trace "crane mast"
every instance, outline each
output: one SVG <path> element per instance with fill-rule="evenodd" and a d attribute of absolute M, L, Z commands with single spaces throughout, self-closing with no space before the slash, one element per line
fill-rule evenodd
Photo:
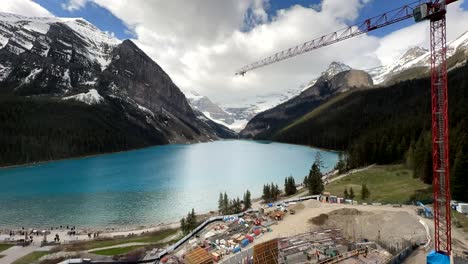
<path fill-rule="evenodd" d="M 235 75 L 243 75 L 250 71 L 326 46 L 363 34 L 412 17 L 418 22 L 428 20 L 430 21 L 431 71 L 432 141 L 434 204 L 435 250 L 451 256 L 451 224 L 450 191 L 449 143 L 448 108 L 448 98 L 446 48 L 446 6 L 458 0 L 433 0 L 431 1 L 416 1 L 378 16 L 363 21 L 357 24 L 279 52 L 273 55 L 251 64 L 243 67 L 237 71 Z"/>
<path fill-rule="evenodd" d="M 432 144 L 434 201 L 435 251 L 445 252 L 449 256 L 451 252 L 451 218 L 450 197 L 449 140 L 448 136 L 449 132 L 448 121 L 448 97 L 447 74 L 446 49 L 446 9 L 445 2 L 441 2 L 429 7 L 433 9 L 429 16 L 430 22 L 431 62 L 431 94 L 432 116 Z"/>

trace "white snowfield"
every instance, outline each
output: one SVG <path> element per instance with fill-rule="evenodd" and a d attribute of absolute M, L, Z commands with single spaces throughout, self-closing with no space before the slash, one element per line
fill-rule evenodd
<path fill-rule="evenodd" d="M 111 54 L 112 48 L 121 43 L 120 40 L 106 33 L 101 31 L 83 18 L 68 18 L 46 17 L 29 17 L 13 14 L 0 12 L 0 49 L 5 47 L 12 52 L 18 55 L 28 50 L 31 50 L 35 41 L 38 40 L 45 46 L 49 48 L 44 36 L 49 30 L 51 25 L 56 23 L 63 24 L 69 27 L 90 47 L 83 51 L 80 51 L 91 61 L 97 61 L 101 66 L 101 70 L 105 69 L 112 59 Z M 14 41 L 20 45 L 20 47 L 7 44 L 10 40 Z M 70 43 L 60 42 L 63 44 L 71 47 Z M 43 52 L 41 56 L 47 56 L 48 52 Z"/>
<path fill-rule="evenodd" d="M 104 102 L 105 99 L 100 95 L 96 89 L 90 89 L 88 93 L 82 93 L 67 97 L 64 97 L 63 100 L 74 100 L 79 101 L 85 103 L 89 105 L 93 105 L 98 104 Z"/>
<path fill-rule="evenodd" d="M 369 73 L 372 77 L 374 81 L 374 84 L 380 84 L 384 82 L 394 75 L 408 69 L 415 67 L 430 67 L 430 51 L 426 49 L 419 47 L 412 47 L 392 63 L 369 71 Z M 457 49 L 463 48 L 468 49 L 468 31 L 452 41 L 447 44 L 447 59 L 454 55 Z"/>

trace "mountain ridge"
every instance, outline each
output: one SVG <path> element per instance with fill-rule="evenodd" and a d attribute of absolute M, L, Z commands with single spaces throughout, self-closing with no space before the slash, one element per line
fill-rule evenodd
<path fill-rule="evenodd" d="M 343 67 L 339 67 L 339 70 L 335 70 L 338 63 L 332 62 L 325 72 L 307 89 L 303 90 L 300 94 L 277 106 L 261 113 L 254 117 L 240 133 L 241 137 L 257 139 L 265 139 L 270 137 L 276 133 L 283 127 L 287 125 L 311 110 L 317 107 L 327 99 L 334 95 L 353 89 L 364 89 L 372 87 L 372 78 L 366 72 L 352 69 L 347 70 L 349 66 Z"/>
<path fill-rule="evenodd" d="M 138 147 L 158 144 L 199 142 L 234 137 L 234 133 L 227 128 L 209 120 L 192 109 L 185 96 L 173 82 L 166 72 L 134 43 L 130 40 L 121 41 L 100 31 L 90 23 L 81 19 L 39 18 L 30 18 L 12 14 L 0 13 L 0 94 L 31 99 L 49 100 L 51 108 L 58 100 L 63 102 L 55 107 L 72 110 L 63 104 L 81 103 L 91 107 L 101 109 L 103 113 L 110 113 L 111 118 L 122 125 L 111 129 L 122 129 L 126 127 L 141 130 L 147 139 L 139 143 Z M 74 114 L 80 122 L 84 122 L 85 115 Z M 130 137 L 131 131 L 122 131 L 122 137 Z M 47 104 L 40 103 L 42 110 L 47 111 Z M 94 123 L 96 129 L 106 125 Z M 62 124 L 57 123 L 54 129 L 59 129 Z M 125 142 L 125 149 L 133 147 Z M 125 119 L 133 125 L 124 124 Z M 114 144 L 123 144 L 124 140 Z"/>

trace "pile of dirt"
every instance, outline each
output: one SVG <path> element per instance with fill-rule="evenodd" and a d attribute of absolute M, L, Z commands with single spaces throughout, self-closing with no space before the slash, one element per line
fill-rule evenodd
<path fill-rule="evenodd" d="M 359 211 L 358 209 L 352 208 L 344 208 L 336 210 L 335 210 L 329 213 L 330 216 L 357 216 L 362 214 L 364 212 Z"/>
<path fill-rule="evenodd" d="M 426 234 L 425 230 L 416 217 L 411 215 L 407 212 L 400 211 L 396 212 L 379 210 L 367 211 L 362 211 L 350 208 L 342 208 L 344 209 L 335 210 L 329 213 L 327 223 L 328 226 L 335 226 L 343 229 L 345 236 L 353 240 L 358 241 L 365 239 L 376 241 L 388 241 L 388 243 L 400 243 L 403 241 L 410 241 L 414 242 L 426 240 Z"/>
<path fill-rule="evenodd" d="M 297 213 L 298 212 L 299 212 L 305 208 L 305 205 L 302 203 L 297 203 L 299 204 L 290 205 L 288 208 L 288 209 L 293 210 Z"/>
<path fill-rule="evenodd" d="M 319 226 L 323 225 L 327 222 L 328 218 L 329 218 L 327 214 L 321 214 L 318 216 L 314 217 L 309 220 L 311 222 L 316 225 L 320 225 Z"/>

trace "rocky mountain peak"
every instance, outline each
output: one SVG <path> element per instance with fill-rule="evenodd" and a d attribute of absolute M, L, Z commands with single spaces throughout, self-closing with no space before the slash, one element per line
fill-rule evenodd
<path fill-rule="evenodd" d="M 327 81 L 331 79 L 338 74 L 342 72 L 347 71 L 352 69 L 351 67 L 343 63 L 335 61 L 332 61 L 325 71 L 322 72 L 320 76 L 310 81 L 303 87 L 302 91 L 304 91 L 310 88 L 316 84 L 318 82 Z"/>
<path fill-rule="evenodd" d="M 412 61 L 419 57 L 428 53 L 428 50 L 422 47 L 417 46 L 409 48 L 399 59 L 400 63 L 401 64 L 406 63 L 410 61 Z"/>
<path fill-rule="evenodd" d="M 26 17 L 12 14 L 0 13 L 0 92 L 19 96 L 40 97 L 69 102 L 75 101 L 105 109 L 112 108 L 117 116 L 125 116 L 129 123 L 135 123 L 149 133 L 158 133 L 165 142 L 191 142 L 209 140 L 233 133 L 229 130 L 211 121 L 191 108 L 184 95 L 164 70 L 133 42 L 129 40 L 121 41 L 100 30 L 89 22 L 81 18 L 33 17 Z"/>
<path fill-rule="evenodd" d="M 333 61 L 328 67 L 321 75 L 328 79 L 330 79 L 339 73 L 349 70 L 351 70 L 351 67 L 343 63 L 339 62 Z"/>

